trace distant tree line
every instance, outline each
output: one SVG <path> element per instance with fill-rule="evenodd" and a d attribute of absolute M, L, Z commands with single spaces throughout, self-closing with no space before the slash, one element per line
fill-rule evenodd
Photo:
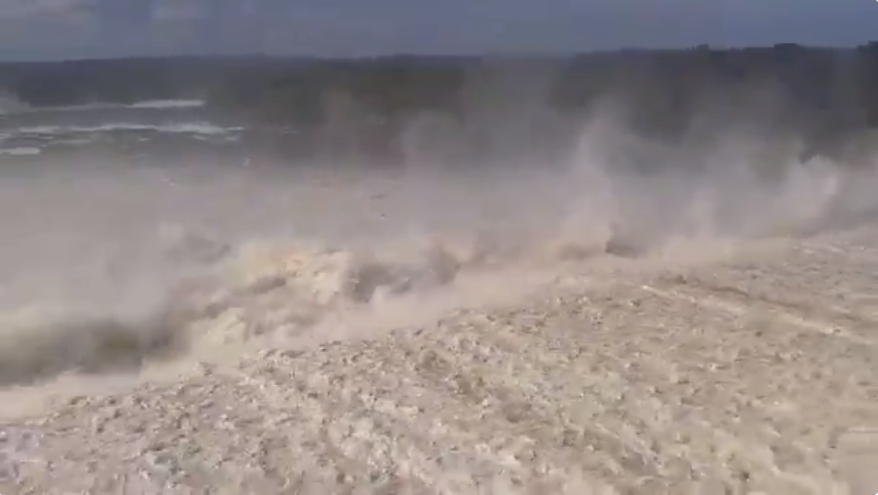
<path fill-rule="evenodd" d="M 202 98 L 218 111 L 248 121 L 253 128 L 286 126 L 296 130 L 298 144 L 387 154 L 413 147 L 494 151 L 529 142 L 548 147 L 573 138 L 575 128 L 601 108 L 613 106 L 624 123 L 642 134 L 674 140 L 698 126 L 723 125 L 733 122 L 755 124 L 767 131 L 788 130 L 808 136 L 813 142 L 830 142 L 838 135 L 878 126 L 878 41 L 849 49 L 816 48 L 787 43 L 763 48 L 717 49 L 705 45 L 683 50 L 624 50 L 564 57 L 450 57 L 393 56 L 352 60 L 251 57 L 187 57 L 0 64 L 0 89 L 29 106 L 53 106 L 100 102 L 128 103 L 152 99 Z"/>

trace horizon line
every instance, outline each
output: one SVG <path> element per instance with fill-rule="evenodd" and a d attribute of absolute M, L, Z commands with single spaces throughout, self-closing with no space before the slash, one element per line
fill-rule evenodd
<path fill-rule="evenodd" d="M 878 45 L 877 40 L 867 40 L 853 45 L 827 45 L 805 44 L 793 42 L 781 42 L 769 44 L 724 46 L 706 43 L 672 47 L 621 47 L 614 49 L 586 50 L 564 52 L 558 51 L 519 50 L 464 53 L 420 53 L 392 52 L 363 55 L 331 56 L 258 52 L 224 53 L 139 54 L 119 56 L 92 56 L 61 58 L 33 59 L 0 59 L 0 64 L 42 64 L 88 62 L 104 62 L 133 60 L 180 59 L 212 59 L 216 60 L 227 59 L 256 58 L 279 60 L 328 61 L 359 61 L 396 58 L 464 58 L 473 59 L 497 57 L 522 58 L 531 57 L 554 58 L 568 58 L 586 55 L 602 55 L 629 52 L 677 52 L 704 49 L 712 51 L 731 51 L 771 49 L 787 45 L 795 46 L 801 49 L 843 51 L 854 50 L 872 45 Z"/>

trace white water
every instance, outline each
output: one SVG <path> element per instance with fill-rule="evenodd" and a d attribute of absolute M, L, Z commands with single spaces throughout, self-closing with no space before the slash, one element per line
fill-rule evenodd
<path fill-rule="evenodd" d="M 203 100 L 150 100 L 132 104 L 127 106 L 129 108 L 154 109 L 194 108 L 204 107 L 205 103 Z"/>
<path fill-rule="evenodd" d="M 137 131 L 211 135 L 220 135 L 245 130 L 241 127 L 223 127 L 206 122 L 180 122 L 154 125 L 129 122 L 119 122 L 117 123 L 108 123 L 91 126 L 81 126 L 73 125 L 65 126 L 55 125 L 31 126 L 18 128 L 16 134 L 21 135 L 34 135 L 49 136 L 66 134 L 87 133 L 85 134 L 119 131 Z"/>
<path fill-rule="evenodd" d="M 16 143 L 4 150 L 0 184 L 0 219 L 4 240 L 0 248 L 0 307 L 8 317 L 0 331 L 0 382 L 21 383 L 100 364 L 121 336 L 135 358 L 151 358 L 157 339 L 186 340 L 185 354 L 211 343 L 263 342 L 263 337 L 308 336 L 328 319 L 342 318 L 344 328 L 355 334 L 361 319 L 345 320 L 338 315 L 389 312 L 388 300 L 418 313 L 431 293 L 442 292 L 473 306 L 492 295 L 457 297 L 459 281 L 473 274 L 505 274 L 519 292 L 532 282 L 522 275 L 535 265 L 552 273 L 565 273 L 571 262 L 650 256 L 694 239 L 699 247 L 761 235 L 794 233 L 834 221 L 836 216 L 877 207 L 878 167 L 850 171 L 824 158 L 801 163 L 792 149 L 774 157 L 779 179 L 773 182 L 759 178 L 758 149 L 782 149 L 783 137 L 741 138 L 730 133 L 709 149 L 682 150 L 640 138 L 608 118 L 597 118 L 581 130 L 581 141 L 558 163 L 507 164 L 471 169 L 436 162 L 428 156 L 411 156 L 405 170 L 368 168 L 357 163 L 262 164 L 258 167 L 223 168 L 214 163 L 164 163 L 160 170 L 74 155 L 36 157 L 39 167 L 16 167 L 15 156 L 39 153 L 39 147 Z M 122 131 L 156 132 L 224 137 L 243 129 L 204 122 L 60 124 L 38 122 L 7 131 L 4 137 L 68 138 Z M 644 155 L 669 166 L 649 173 L 634 172 L 626 163 Z M 181 102 L 144 102 L 146 108 L 176 108 Z M 510 290 L 499 283 L 493 291 Z M 674 163 L 680 156 L 692 163 Z"/>

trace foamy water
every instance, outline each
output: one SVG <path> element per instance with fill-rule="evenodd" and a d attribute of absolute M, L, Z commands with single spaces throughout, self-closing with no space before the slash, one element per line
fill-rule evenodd
<path fill-rule="evenodd" d="M 128 106 L 131 108 L 146 108 L 157 109 L 180 108 L 196 108 L 203 107 L 206 103 L 202 100 L 152 100 L 135 103 Z"/>
<path fill-rule="evenodd" d="M 141 102 L 129 105 L 98 104 L 69 107 L 7 111 L 0 123 L 0 156 L 37 156 L 50 149 L 61 148 L 76 148 L 87 153 L 90 147 L 124 142 L 127 147 L 133 141 L 160 143 L 172 138 L 178 145 L 181 139 L 188 139 L 193 144 L 223 142 L 231 143 L 239 140 L 246 129 L 242 126 L 218 123 L 212 119 L 211 113 L 200 100 L 158 100 Z"/>
<path fill-rule="evenodd" d="M 17 156 L 35 156 L 41 154 L 42 152 L 41 148 L 27 147 L 11 147 L 13 148 L 0 149 L 0 155 Z"/>
<path fill-rule="evenodd" d="M 43 126 L 21 127 L 16 130 L 18 135 L 43 135 L 50 136 L 64 134 L 91 133 L 126 131 L 165 132 L 170 133 L 215 135 L 242 131 L 244 127 L 222 127 L 205 122 L 191 122 L 171 123 L 160 125 L 152 125 L 127 122 L 120 122 L 116 123 L 109 123 L 93 126 Z"/>
<path fill-rule="evenodd" d="M 872 185 L 878 186 L 876 170 L 846 171 L 836 163 L 820 158 L 803 163 L 789 155 L 784 179 L 770 184 L 753 175 L 748 158 L 702 167 L 699 175 L 685 167 L 647 176 L 624 172 L 608 142 L 589 129 L 564 163 L 476 171 L 417 163 L 405 168 L 368 169 L 353 163 L 311 163 L 292 168 L 283 163 L 261 163 L 259 167 L 223 168 L 211 160 L 186 159 L 151 168 L 89 154 L 41 156 L 43 146 L 74 140 L 87 152 L 97 139 L 121 132 L 133 133 L 132 150 L 150 157 L 154 149 L 141 144 L 154 133 L 204 138 L 242 133 L 243 128 L 204 120 L 149 121 L 158 112 L 198 107 L 192 102 L 142 102 L 144 121 L 33 120 L 4 131 L 4 181 L 0 181 L 0 221 L 6 241 L 0 246 L 0 308 L 5 316 L 0 339 L 0 383 L 25 384 L 72 372 L 136 371 L 146 362 L 197 355 L 200 348 L 238 349 L 283 342 L 352 337 L 367 316 L 376 322 L 373 333 L 399 325 L 399 313 L 434 319 L 457 306 L 478 305 L 507 292 L 523 293 L 586 264 L 645 260 L 693 242 L 701 252 L 756 236 L 796 234 L 875 207 Z M 713 163 L 719 154 L 712 151 L 692 159 Z M 26 137 L 42 140 L 38 146 L 15 142 Z M 239 157 L 257 160 L 242 144 Z M 217 145 L 202 141 L 205 156 Z"/>

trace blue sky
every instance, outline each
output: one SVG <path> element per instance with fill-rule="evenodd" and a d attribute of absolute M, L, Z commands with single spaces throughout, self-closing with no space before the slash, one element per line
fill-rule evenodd
<path fill-rule="evenodd" d="M 149 54 L 255 52 L 332 56 L 357 56 L 384 53 L 473 53 L 489 51 L 536 51 L 567 52 L 632 47 L 688 46 L 704 43 L 719 45 L 755 45 L 789 41 L 807 44 L 850 45 L 878 38 L 878 3 L 874 0 L 409 0 L 0 0 L 0 59 L 49 59 Z"/>

